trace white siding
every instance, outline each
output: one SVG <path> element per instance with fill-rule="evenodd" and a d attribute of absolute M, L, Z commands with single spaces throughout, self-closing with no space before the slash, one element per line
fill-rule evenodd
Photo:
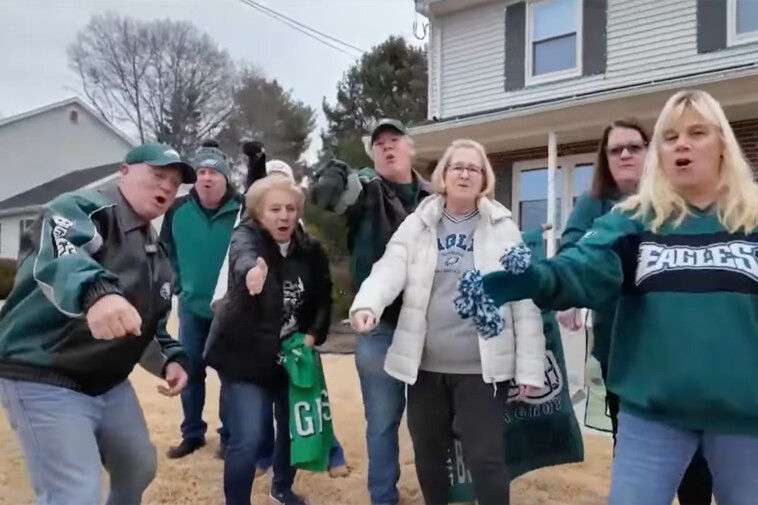
<path fill-rule="evenodd" d="M 0 151 L 3 157 L 3 162 L 0 166 L 0 201 L 70 172 L 116 162 L 123 158 L 130 146 L 82 108 L 74 104 L 49 111 L 10 123 L 0 128 Z M 72 123 L 69 119 L 69 112 L 73 109 L 78 111 L 78 123 Z"/>
<path fill-rule="evenodd" d="M 32 215 L 17 215 L 0 218 L 0 258 L 8 258 L 15 259 L 18 257 L 20 236 L 20 225 L 22 220 L 35 217 Z"/>
<path fill-rule="evenodd" d="M 464 111 L 474 111 L 490 109 L 494 98 L 504 94 L 505 49 L 504 40 L 505 10 L 506 1 L 499 1 L 475 7 L 440 18 L 442 40 L 441 63 L 441 108 L 439 116 L 448 117 L 460 114 Z"/>
<path fill-rule="evenodd" d="M 442 54 L 442 117 L 446 118 L 567 96 L 616 88 L 679 76 L 683 76 L 755 62 L 758 44 L 749 44 L 707 54 L 697 54 L 697 15 L 696 0 L 608 0 L 607 41 L 607 69 L 604 75 L 575 78 L 526 88 L 506 93 L 504 89 L 504 59 L 505 37 L 503 10 L 508 2 L 501 1 L 451 14 L 440 21 L 443 27 Z"/>

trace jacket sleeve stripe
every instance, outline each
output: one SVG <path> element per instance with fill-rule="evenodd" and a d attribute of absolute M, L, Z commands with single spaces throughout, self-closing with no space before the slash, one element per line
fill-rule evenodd
<path fill-rule="evenodd" d="M 92 215 L 114 205 L 103 206 L 88 214 L 71 198 L 56 200 L 50 203 L 45 210 L 41 227 L 38 249 L 33 266 L 33 276 L 43 293 L 58 310 L 69 317 L 82 317 L 81 295 L 88 284 L 101 277 L 108 277 L 115 282 L 118 280 L 91 257 L 102 245 L 102 240 L 92 220 Z"/>

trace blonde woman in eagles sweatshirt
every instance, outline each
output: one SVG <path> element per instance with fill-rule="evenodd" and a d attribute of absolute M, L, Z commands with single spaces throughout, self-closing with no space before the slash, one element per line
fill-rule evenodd
<path fill-rule="evenodd" d="M 713 478 L 715 499 L 720 505 L 746 505 L 758 502 L 758 185 L 719 103 L 706 93 L 698 90 L 680 92 L 671 97 L 658 117 L 638 193 L 598 220 L 577 245 L 552 259 L 534 264 L 521 274 L 500 272 L 483 277 L 483 287 L 496 304 L 531 298 L 544 307 L 559 309 L 575 306 L 596 308 L 618 296 L 610 350 L 608 389 L 620 397 L 619 426 L 609 505 L 670 505 L 691 458 L 701 444 Z"/>
<path fill-rule="evenodd" d="M 382 258 L 374 264 L 370 276 L 363 282 L 350 311 L 354 328 L 363 333 L 370 331 L 381 318 L 383 311 L 403 291 L 403 301 L 396 331 L 385 361 L 385 370 L 391 376 L 408 384 L 408 423 L 413 443 L 418 480 L 426 503 L 430 505 L 448 504 L 447 449 L 452 446 L 454 418 L 464 448 L 465 458 L 473 477 L 476 500 L 484 505 L 509 503 L 509 480 L 502 445 L 503 421 L 510 380 L 515 379 L 524 394 L 543 386 L 545 378 L 545 340 L 540 310 L 529 300 L 506 305 L 500 311 L 505 322 L 503 330 L 492 339 L 479 335 L 472 319 L 462 319 L 454 310 L 457 282 L 466 270 L 476 268 L 485 273 L 500 269 L 499 259 L 506 250 L 522 242 L 522 237 L 508 210 L 493 199 L 495 176 L 482 145 L 470 140 L 456 140 L 445 152 L 432 177 L 437 193 L 424 200 L 393 235 Z"/>

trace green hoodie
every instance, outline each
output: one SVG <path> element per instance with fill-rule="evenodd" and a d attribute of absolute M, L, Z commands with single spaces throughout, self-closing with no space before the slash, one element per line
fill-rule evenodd
<path fill-rule="evenodd" d="M 576 244 L 588 230 L 592 228 L 594 221 L 609 212 L 617 202 L 617 199 L 599 199 L 590 192 L 586 192 L 579 196 L 569 217 L 561 238 L 561 246 L 558 254 L 576 246 Z M 611 301 L 607 306 L 592 312 L 594 343 L 592 354 L 599 362 L 605 375 L 607 368 L 610 345 L 611 331 L 616 309 L 615 301 Z"/>
<path fill-rule="evenodd" d="M 484 289 L 498 305 L 514 300 L 532 298 L 539 306 L 560 309 L 579 306 L 597 309 L 618 297 L 616 318 L 613 326 L 609 365 L 608 389 L 620 397 L 622 409 L 655 421 L 689 430 L 721 433 L 758 434 L 758 276 L 758 229 L 743 233 L 730 233 L 719 223 L 715 210 L 691 209 L 679 227 L 669 222 L 656 232 L 651 231 L 648 220 L 634 218 L 624 211 L 615 210 L 597 220 L 591 230 L 571 249 L 549 260 L 537 262 L 520 275 L 497 272 L 484 276 Z"/>
<path fill-rule="evenodd" d="M 281 362 L 289 377 L 289 417 L 291 442 L 290 451 L 291 465 L 303 469 L 314 472 L 322 472 L 328 470 L 329 456 L 334 440 L 331 411 L 321 362 L 319 354 L 304 345 L 305 334 L 295 333 L 281 342 Z"/>
<path fill-rule="evenodd" d="M 176 276 L 175 292 L 183 306 L 196 315 L 210 319 L 212 317 L 210 305 L 221 267 L 228 249 L 232 231 L 242 203 L 242 197 L 231 187 L 217 209 L 205 209 L 200 203 L 197 193 L 193 187 L 189 194 L 178 199 L 165 215 L 161 230 L 161 239 L 169 251 Z"/>

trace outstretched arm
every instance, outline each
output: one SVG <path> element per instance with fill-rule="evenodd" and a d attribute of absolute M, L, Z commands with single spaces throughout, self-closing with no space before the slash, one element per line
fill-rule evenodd
<path fill-rule="evenodd" d="M 558 310 L 574 307 L 600 308 L 618 295 L 623 283 L 622 261 L 628 241 L 637 231 L 638 223 L 619 211 L 614 211 L 596 221 L 594 226 L 574 247 L 549 260 L 541 261 L 529 267 L 523 274 L 517 275 L 504 272 L 494 272 L 483 277 L 484 290 L 498 306 L 510 301 L 532 298 L 539 307 Z"/>

